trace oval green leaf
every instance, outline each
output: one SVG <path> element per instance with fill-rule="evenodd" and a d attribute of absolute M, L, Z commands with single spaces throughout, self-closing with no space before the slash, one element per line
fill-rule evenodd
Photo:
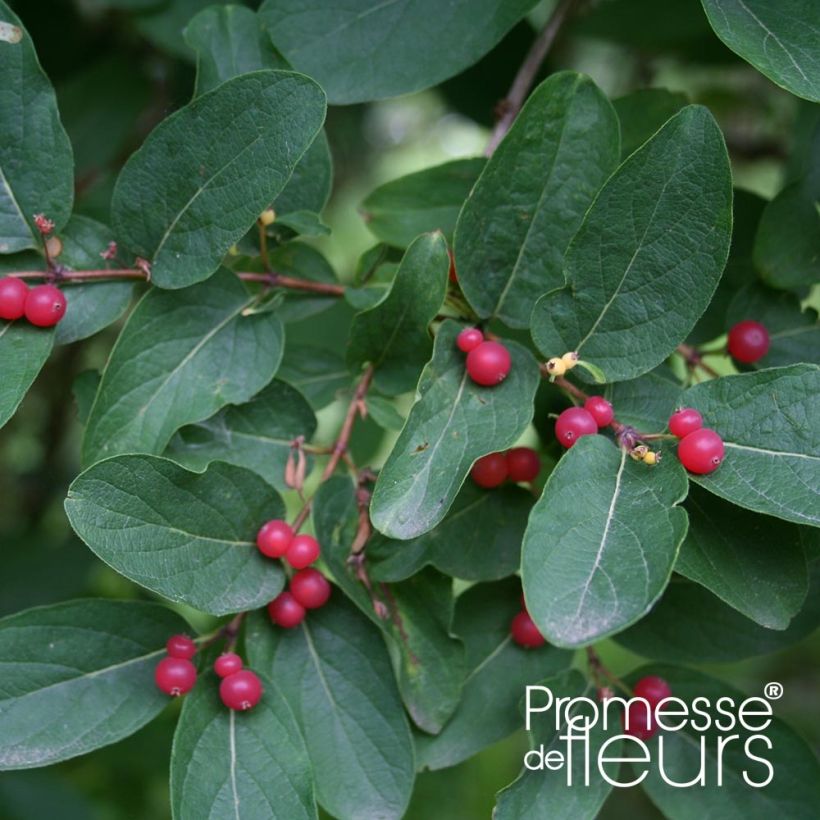
<path fill-rule="evenodd" d="M 0 380 L 0 428 L 4 425 L 13 415 L 51 353 L 54 340 L 54 330 L 35 327 L 22 320 L 10 322 L 0 320 L 0 358 L 3 362 L 3 371 Z"/>

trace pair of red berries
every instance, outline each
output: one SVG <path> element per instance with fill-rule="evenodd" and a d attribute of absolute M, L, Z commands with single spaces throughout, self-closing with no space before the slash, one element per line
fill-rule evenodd
<path fill-rule="evenodd" d="M 510 372 L 511 366 L 511 357 L 507 348 L 499 342 L 485 340 L 484 333 L 478 328 L 473 327 L 463 329 L 458 335 L 456 341 L 457 347 L 463 352 L 467 353 L 466 366 L 468 374 L 473 381 L 483 386 L 495 386 L 504 380 Z"/>
<path fill-rule="evenodd" d="M 166 646 L 167 655 L 155 668 L 155 682 L 159 689 L 168 695 L 177 696 L 185 694 L 193 688 L 197 679 L 197 670 L 191 660 L 197 651 L 196 643 L 189 637 L 181 634 L 169 637 Z M 228 652 L 219 656 L 214 663 L 214 671 L 222 679 L 220 685 L 220 697 L 225 706 L 233 710 L 240 711 L 248 710 L 257 704 L 262 697 L 263 689 L 261 682 L 257 675 L 250 670 L 244 669 L 242 660 L 236 653 Z"/>
<path fill-rule="evenodd" d="M 725 453 L 724 444 L 720 435 L 711 429 L 703 427 L 703 420 L 701 414 L 693 408 L 681 408 L 671 415 L 669 422 L 669 431 L 679 439 L 677 454 L 680 461 L 689 472 L 702 475 L 711 473 L 719 467 L 723 460 Z"/>
<path fill-rule="evenodd" d="M 728 336 L 727 348 L 730 355 L 736 360 L 745 364 L 751 364 L 758 361 L 767 354 L 770 344 L 770 338 L 767 328 L 761 323 L 750 320 L 745 320 L 734 325 L 730 330 Z"/>
<path fill-rule="evenodd" d="M 513 641 L 520 646 L 528 649 L 541 647 L 546 643 L 545 639 L 540 632 L 531 617 L 527 611 L 523 594 L 521 596 L 521 611 L 515 615 L 510 626 L 510 633 Z"/>
<path fill-rule="evenodd" d="M 596 434 L 600 428 L 610 425 L 614 419 L 614 410 L 610 402 L 600 396 L 588 396 L 583 407 L 577 406 L 566 409 L 558 416 L 555 426 L 556 437 L 561 445 L 566 448 L 572 447 L 578 439 L 586 435 Z"/>
<path fill-rule="evenodd" d="M 540 470 L 540 459 L 535 450 L 527 447 L 517 447 L 507 451 L 489 454 L 477 460 L 471 470 L 471 476 L 474 482 L 481 487 L 488 489 L 496 487 L 508 479 L 514 482 L 530 482 L 536 478 Z"/>
<path fill-rule="evenodd" d="M 320 608 L 329 600 L 331 593 L 331 585 L 322 573 L 314 568 L 306 568 L 295 574 L 290 581 L 289 588 L 268 604 L 268 613 L 273 623 L 284 628 L 293 628 L 299 625 L 304 619 L 307 610 Z"/>
<path fill-rule="evenodd" d="M 0 279 L 0 319 L 14 321 L 24 317 L 32 324 L 39 327 L 50 327 L 56 325 L 65 315 L 67 304 L 65 297 L 60 289 L 50 284 L 43 284 L 30 289 L 25 282 L 16 277 L 7 276 Z"/>
<path fill-rule="evenodd" d="M 274 558 L 283 558 L 295 569 L 303 569 L 317 560 L 320 554 L 320 547 L 316 539 L 309 535 L 295 535 L 289 524 L 283 520 L 275 519 L 264 524 L 257 533 L 256 543 L 260 552 L 267 557 Z"/>
<path fill-rule="evenodd" d="M 670 686 L 663 678 L 656 676 L 647 676 L 638 680 L 633 689 L 633 697 L 645 700 L 646 704 L 638 700 L 630 700 L 625 711 L 622 715 L 622 722 L 625 733 L 641 740 L 649 740 L 658 730 L 656 719 L 657 705 L 672 694 Z"/>

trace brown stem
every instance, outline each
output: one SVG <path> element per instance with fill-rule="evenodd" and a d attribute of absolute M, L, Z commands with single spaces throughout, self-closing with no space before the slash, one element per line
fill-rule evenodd
<path fill-rule="evenodd" d="M 351 399 L 339 434 L 333 446 L 331 454 L 320 479 L 321 484 L 332 476 L 348 449 L 351 434 L 355 421 L 369 389 L 374 373 L 373 367 L 369 366 L 365 371 Z M 313 497 L 310 497 L 305 503 L 294 520 L 292 527 L 295 533 L 303 526 L 310 513 Z"/>
<path fill-rule="evenodd" d="M 40 271 L 16 271 L 4 275 L 25 279 L 54 279 L 67 282 L 78 281 L 76 282 L 112 279 L 121 279 L 148 280 L 146 271 L 136 268 L 113 269 Z M 344 296 L 345 285 L 320 282 L 274 273 L 237 272 L 237 276 L 244 281 L 263 282 L 273 287 L 310 292 L 334 296 Z"/>
<path fill-rule="evenodd" d="M 247 613 L 245 612 L 240 612 L 233 617 L 230 622 L 224 625 L 208 636 L 198 639 L 200 650 L 212 645 L 218 641 L 224 639 L 226 640 L 225 651 L 232 651 L 236 643 L 243 619 Z"/>
<path fill-rule="evenodd" d="M 600 684 L 602 676 L 626 693 L 631 697 L 632 693 L 631 689 L 619 678 L 611 672 L 601 660 L 594 648 L 591 646 L 587 646 L 586 651 L 590 671 L 596 684 L 600 689 Z"/>
<path fill-rule="evenodd" d="M 501 113 L 491 135 L 485 154 L 491 156 L 510 128 L 518 113 L 522 107 L 541 65 L 576 0 L 559 0 L 546 24 L 530 48 L 515 77 L 508 93 L 499 106 Z"/>
<path fill-rule="evenodd" d="M 711 367 L 703 362 L 703 354 L 695 347 L 684 344 L 679 344 L 676 349 L 679 354 L 683 357 L 690 370 L 694 370 L 697 367 L 714 378 L 719 378 L 720 374 Z"/>
<path fill-rule="evenodd" d="M 266 228 L 260 220 L 257 223 L 259 231 L 260 257 L 264 266 L 266 271 L 271 272 L 271 267 L 268 252 Z"/>

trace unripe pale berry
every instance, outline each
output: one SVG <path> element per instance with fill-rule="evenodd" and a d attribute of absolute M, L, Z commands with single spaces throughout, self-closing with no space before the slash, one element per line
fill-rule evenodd
<path fill-rule="evenodd" d="M 304 607 L 298 602 L 290 592 L 285 591 L 267 605 L 267 609 L 272 622 L 284 628 L 293 628 L 299 625 L 305 617 L 306 611 Z"/>
<path fill-rule="evenodd" d="M 682 408 L 675 411 L 670 417 L 668 424 L 669 429 L 672 434 L 680 439 L 684 437 L 690 433 L 702 428 L 703 424 L 703 420 L 701 414 L 696 410 L 692 408 Z"/>
<path fill-rule="evenodd" d="M 197 650 L 196 643 L 188 636 L 183 634 L 179 634 L 170 637 L 166 644 L 166 650 L 169 656 L 178 658 L 189 659 L 193 657 Z"/>
<path fill-rule="evenodd" d="M 468 373 L 474 382 L 484 386 L 493 386 L 498 384 L 506 378 L 511 368 L 511 358 L 509 352 L 505 346 L 495 341 L 483 341 L 468 353 L 466 363 Z"/>
<path fill-rule="evenodd" d="M 477 460 L 473 466 L 470 474 L 473 481 L 481 487 L 488 489 L 496 487 L 503 483 L 507 479 L 508 471 L 507 459 L 503 453 L 491 453 Z"/>
<path fill-rule="evenodd" d="M 162 659 L 155 669 L 155 682 L 159 689 L 169 695 L 176 696 L 185 694 L 191 690 L 196 683 L 197 673 L 194 664 L 188 659 L 168 656 Z"/>
<path fill-rule="evenodd" d="M 560 444 L 566 448 L 571 448 L 580 437 L 597 433 L 598 427 L 595 419 L 589 411 L 581 407 L 572 407 L 563 411 L 556 420 L 555 433 Z"/>
<path fill-rule="evenodd" d="M 468 353 L 479 345 L 484 341 L 484 334 L 480 329 L 473 327 L 463 329 L 458 335 L 456 341 L 457 347 L 463 352 Z"/>
<path fill-rule="evenodd" d="M 276 519 L 264 524 L 257 534 L 256 543 L 259 551 L 267 557 L 280 558 L 285 554 L 294 536 L 292 528 L 284 520 Z"/>
<path fill-rule="evenodd" d="M 322 573 L 312 567 L 308 567 L 297 572 L 290 581 L 290 592 L 295 600 L 306 609 L 313 609 L 321 607 L 327 602 L 331 594 L 331 585 Z"/>
<path fill-rule="evenodd" d="M 15 277 L 2 277 L 0 281 L 0 319 L 13 321 L 22 317 L 25 312 L 25 304 L 29 289 L 25 282 Z"/>
<path fill-rule="evenodd" d="M 238 654 L 232 652 L 228 652 L 220 655 L 214 662 L 214 671 L 220 678 L 224 678 L 239 671 L 243 668 L 243 662 L 241 658 Z"/>
<path fill-rule="evenodd" d="M 728 352 L 737 361 L 748 364 L 754 363 L 766 355 L 770 344 L 770 338 L 767 328 L 759 322 L 748 320 L 735 324 L 730 330 L 728 336 Z"/>
<path fill-rule="evenodd" d="M 584 407 L 594 418 L 599 428 L 608 426 L 614 420 L 614 410 L 610 402 L 600 396 L 590 396 L 585 400 Z"/>
<path fill-rule="evenodd" d="M 507 471 L 509 479 L 514 482 L 528 482 L 534 480 L 537 476 L 540 470 L 540 460 L 536 451 L 528 447 L 517 447 L 509 450 L 506 455 Z"/>
<path fill-rule="evenodd" d="M 253 672 L 246 668 L 229 675 L 221 681 L 219 691 L 221 700 L 228 708 L 237 711 L 245 711 L 254 707 L 261 699 L 263 692 L 263 688 L 259 677 Z"/>
<path fill-rule="evenodd" d="M 67 303 L 64 295 L 60 289 L 50 284 L 44 284 L 32 288 L 27 295 L 25 305 L 25 316 L 31 324 L 40 327 L 50 327 L 56 325 L 65 315 Z"/>
<path fill-rule="evenodd" d="M 565 353 L 561 358 L 567 370 L 570 370 L 575 367 L 579 360 L 579 354 L 573 351 Z"/>
<path fill-rule="evenodd" d="M 690 433 L 681 440 L 678 445 L 678 458 L 687 470 L 696 474 L 709 474 L 719 467 L 724 457 L 724 445 L 722 439 L 715 431 L 708 428 L 701 428 Z"/>
<path fill-rule="evenodd" d="M 266 227 L 272 224 L 275 220 L 275 211 L 269 208 L 262 212 L 259 218 L 259 222 Z"/>
<path fill-rule="evenodd" d="M 526 648 L 536 648 L 544 645 L 546 641 L 539 631 L 529 615 L 526 611 L 522 611 L 515 616 L 511 624 L 510 630 L 513 641 L 519 645 Z"/>
<path fill-rule="evenodd" d="M 672 692 L 670 687 L 666 680 L 658 676 L 646 676 L 637 681 L 633 689 L 633 696 L 646 699 L 653 708 L 662 700 L 671 696 Z"/>
<path fill-rule="evenodd" d="M 285 559 L 294 569 L 302 569 L 308 566 L 316 560 L 320 554 L 320 547 L 316 539 L 309 535 L 297 535 L 292 540 L 285 554 Z"/>
<path fill-rule="evenodd" d="M 643 457 L 643 462 L 648 465 L 653 466 L 657 464 L 661 459 L 661 455 L 659 452 L 651 451 L 647 451 Z"/>
<path fill-rule="evenodd" d="M 552 376 L 560 377 L 564 375 L 567 369 L 566 365 L 561 358 L 553 357 L 546 362 L 546 371 Z"/>

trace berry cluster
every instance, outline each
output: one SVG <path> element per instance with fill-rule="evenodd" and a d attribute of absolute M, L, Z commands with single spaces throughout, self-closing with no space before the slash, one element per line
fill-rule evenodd
<path fill-rule="evenodd" d="M 517 447 L 509 450 L 505 453 L 499 452 L 489 454 L 477 460 L 473 466 L 470 474 L 474 482 L 483 488 L 490 489 L 498 486 L 508 479 L 513 482 L 530 482 L 536 478 L 540 470 L 540 459 L 535 450 L 527 447 Z"/>
<path fill-rule="evenodd" d="M 260 679 L 254 672 L 243 668 L 243 661 L 239 656 L 231 651 L 218 656 L 214 664 L 214 670 L 221 679 L 219 692 L 223 704 L 230 709 L 237 711 L 245 711 L 255 706 L 262 697 L 263 689 Z M 158 688 L 165 693 L 175 697 L 188 693 L 194 686 L 197 679 L 197 671 L 192 659 L 197 650 L 196 643 L 189 637 L 182 634 L 171 636 L 166 643 L 167 656 L 161 660 L 155 669 L 155 681 Z"/>
<path fill-rule="evenodd" d="M 322 573 L 309 566 L 320 556 L 320 546 L 316 539 L 309 535 L 295 535 L 292 528 L 284 520 L 276 519 L 266 523 L 257 533 L 257 546 L 263 555 L 273 558 L 282 558 L 297 571 L 290 580 L 289 588 L 268 604 L 268 610 L 271 620 L 283 628 L 293 628 L 303 621 L 307 609 L 321 608 L 331 596 L 331 586 Z"/>
<path fill-rule="evenodd" d="M 661 701 L 671 696 L 671 689 L 669 685 L 664 679 L 657 676 L 647 676 L 638 680 L 633 689 L 633 697 L 645 699 L 646 705 L 638 700 L 631 700 L 622 716 L 622 721 L 625 733 L 641 740 L 649 740 L 657 731 L 656 713 L 658 705 Z"/>
<path fill-rule="evenodd" d="M 689 472 L 702 475 L 715 471 L 722 463 L 725 453 L 723 441 L 718 433 L 711 429 L 703 427 L 703 420 L 700 413 L 692 408 L 681 408 L 671 415 L 668 425 L 671 433 L 679 439 L 677 452 L 679 460 Z"/>
<path fill-rule="evenodd" d="M 523 594 L 521 596 L 521 611 L 515 615 L 510 626 L 511 639 L 520 646 L 528 649 L 537 648 L 544 645 L 546 642 L 527 611 Z"/>
<path fill-rule="evenodd" d="M 65 297 L 60 289 L 50 284 L 39 285 L 30 289 L 25 282 L 16 277 L 8 276 L 0 279 L 0 319 L 14 321 L 24 317 L 32 324 L 39 327 L 50 327 L 56 325 L 65 315 L 67 304 Z"/>
<path fill-rule="evenodd" d="M 553 378 L 562 376 L 568 371 L 574 368 L 579 363 L 579 356 L 577 352 L 572 351 L 564 354 L 563 356 L 550 358 L 546 363 L 545 367 L 548 375 Z"/>
<path fill-rule="evenodd" d="M 561 445 L 566 448 L 572 447 L 578 439 L 584 436 L 597 433 L 600 428 L 610 425 L 614 419 L 614 411 L 610 402 L 600 396 L 589 396 L 585 401 L 583 407 L 577 406 L 566 409 L 558 416 L 555 426 L 556 437 Z"/>
<path fill-rule="evenodd" d="M 456 343 L 461 351 L 467 353 L 466 364 L 467 372 L 473 381 L 483 386 L 493 386 L 502 382 L 510 372 L 511 366 L 511 355 L 504 345 L 497 341 L 485 340 L 484 333 L 478 328 L 472 327 L 463 329 L 458 335 Z"/>

